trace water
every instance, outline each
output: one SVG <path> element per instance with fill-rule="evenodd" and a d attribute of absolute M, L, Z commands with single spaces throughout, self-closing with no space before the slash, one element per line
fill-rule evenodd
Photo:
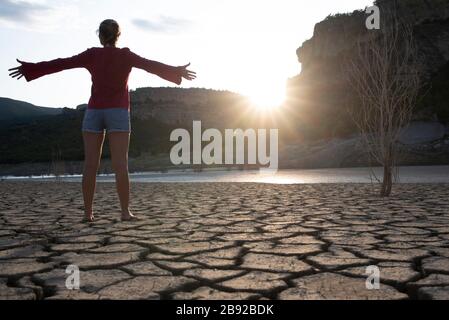
<path fill-rule="evenodd" d="M 165 173 L 155 172 L 151 172 L 131 174 L 131 181 L 136 182 L 154 183 L 157 182 L 169 183 L 178 182 L 235 182 L 233 183 L 243 182 L 285 184 L 337 183 L 368 183 L 375 181 L 370 168 L 335 168 L 333 169 L 319 169 L 301 170 L 297 169 L 289 170 L 280 170 L 275 173 L 262 173 L 257 170 L 248 171 L 206 170 L 199 172 L 194 172 L 191 170 L 175 170 Z M 416 166 L 412 167 L 399 167 L 399 183 L 449 183 L 449 166 Z M 6 177 L 7 180 L 54 180 L 55 177 L 20 177 L 16 178 L 10 177 Z M 100 182 L 114 182 L 114 175 L 100 175 L 97 180 Z M 62 181 L 75 182 L 81 181 L 81 176 L 64 176 L 60 178 Z M 382 168 L 375 168 L 374 171 L 377 176 L 381 178 Z"/>

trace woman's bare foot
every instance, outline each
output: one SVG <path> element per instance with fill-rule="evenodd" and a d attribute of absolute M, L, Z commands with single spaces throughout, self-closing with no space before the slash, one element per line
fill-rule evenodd
<path fill-rule="evenodd" d="M 124 221 L 138 220 L 138 218 L 132 214 L 130 210 L 125 210 L 127 211 L 122 211 L 121 220 Z"/>
<path fill-rule="evenodd" d="M 91 212 L 86 212 L 85 215 L 85 221 L 88 222 L 93 222 L 94 220 L 94 214 Z"/>

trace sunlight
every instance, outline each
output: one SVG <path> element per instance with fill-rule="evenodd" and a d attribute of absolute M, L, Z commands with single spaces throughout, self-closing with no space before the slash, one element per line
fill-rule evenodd
<path fill-rule="evenodd" d="M 278 84 L 271 84 L 263 83 L 265 84 L 255 83 L 253 87 L 248 90 L 246 90 L 245 94 L 250 100 L 254 107 L 259 110 L 264 111 L 275 109 L 279 107 L 284 103 L 285 99 L 285 87 Z"/>
<path fill-rule="evenodd" d="M 260 183 L 277 184 L 287 184 L 303 183 L 305 182 L 301 179 L 296 177 L 289 176 L 288 174 L 284 174 L 280 172 L 274 173 L 266 173 L 260 172 L 255 180 L 255 181 Z"/>

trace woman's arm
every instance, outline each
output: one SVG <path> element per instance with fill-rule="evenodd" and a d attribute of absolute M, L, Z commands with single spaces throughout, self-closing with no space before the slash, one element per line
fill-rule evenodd
<path fill-rule="evenodd" d="M 136 54 L 129 50 L 129 56 L 130 62 L 132 67 L 135 67 L 157 75 L 162 78 L 166 80 L 177 84 L 181 84 L 183 78 L 188 80 L 192 80 L 196 78 L 196 73 L 187 69 L 190 63 L 184 66 L 176 66 L 178 67 L 168 65 L 155 61 L 144 58 Z"/>
<path fill-rule="evenodd" d="M 9 69 L 9 71 L 14 71 L 9 75 L 15 78 L 19 79 L 23 77 L 28 81 L 31 81 L 40 77 L 65 70 L 75 68 L 87 68 L 90 62 L 91 51 L 89 49 L 81 53 L 72 57 L 66 58 L 61 58 L 53 60 L 36 63 L 23 62 L 17 59 L 21 66 Z"/>

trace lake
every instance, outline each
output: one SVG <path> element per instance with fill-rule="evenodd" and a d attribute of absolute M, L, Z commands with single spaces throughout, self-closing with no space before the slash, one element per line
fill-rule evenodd
<path fill-rule="evenodd" d="M 192 170 L 172 170 L 165 173 L 157 172 L 152 172 L 134 173 L 130 175 L 131 181 L 136 182 L 154 183 L 157 182 L 172 183 L 179 182 L 235 182 L 269 183 L 280 184 L 302 184 L 325 183 L 369 183 L 375 180 L 369 168 L 334 168 L 330 169 L 302 169 L 280 170 L 275 173 L 266 173 L 255 170 L 248 171 L 238 170 L 229 171 L 227 170 L 207 169 L 201 172 L 195 172 Z M 449 166 L 415 166 L 411 167 L 399 167 L 399 183 L 449 183 Z M 47 177 L 3 177 L 7 180 L 54 180 L 54 177 L 46 176 Z M 76 182 L 81 181 L 81 175 L 76 175 L 72 176 L 61 176 L 61 181 Z M 114 175 L 99 175 L 97 181 L 102 182 L 114 182 Z M 382 172 L 382 168 L 374 168 L 373 170 L 377 176 L 381 177 Z"/>

